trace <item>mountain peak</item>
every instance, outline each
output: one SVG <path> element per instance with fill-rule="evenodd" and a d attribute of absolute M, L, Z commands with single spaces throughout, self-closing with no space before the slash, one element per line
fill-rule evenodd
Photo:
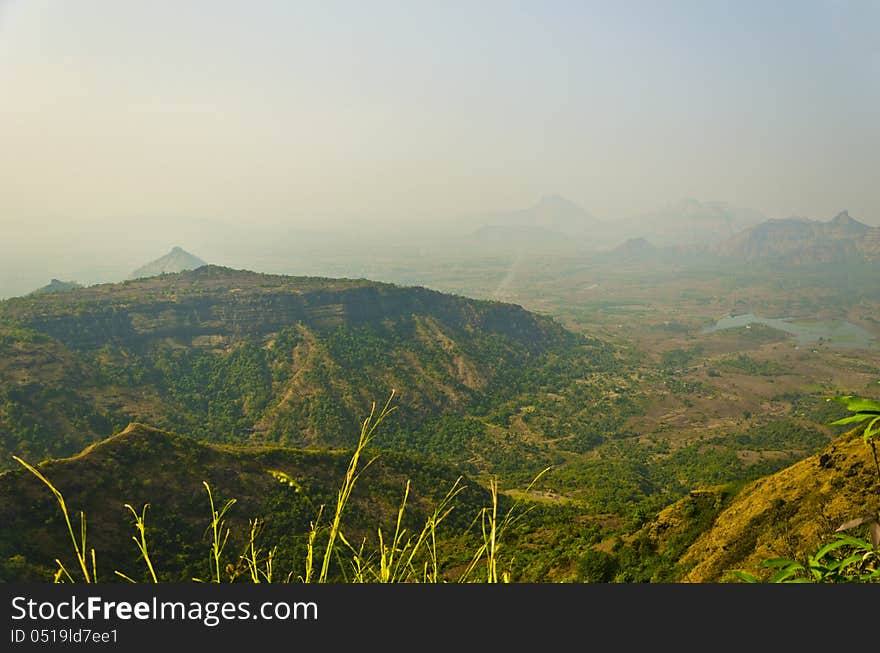
<path fill-rule="evenodd" d="M 858 224 L 858 221 L 851 217 L 847 210 L 843 210 L 836 215 L 830 222 L 833 224 L 844 224 L 848 225 L 853 224 Z"/>
<path fill-rule="evenodd" d="M 851 217 L 847 210 L 843 210 L 834 217 L 829 223 L 831 225 L 839 228 L 843 227 L 850 231 L 857 233 L 867 232 L 870 228 L 869 226 Z"/>
<path fill-rule="evenodd" d="M 571 235 L 581 232 L 585 227 L 596 223 L 597 219 L 576 203 L 558 194 L 548 194 L 541 197 L 537 203 L 527 210 L 523 214 L 532 225 L 543 227 Z"/>
<path fill-rule="evenodd" d="M 129 278 L 134 279 L 155 276 L 166 273 L 178 273 L 187 270 L 194 270 L 205 265 L 206 262 L 178 246 L 174 246 L 169 253 L 137 269 L 131 274 Z"/>

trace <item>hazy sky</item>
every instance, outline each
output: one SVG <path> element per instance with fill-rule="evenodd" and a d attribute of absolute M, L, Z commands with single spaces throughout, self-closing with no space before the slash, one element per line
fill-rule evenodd
<path fill-rule="evenodd" d="M 795 214 L 827 220 L 843 207 L 870 224 L 880 223 L 880 71 L 880 2 L 795 1 L 493 2 L 190 0 L 0 0 L 0 224 L 14 225 L 22 237 L 50 230 L 61 222 L 179 217 L 320 225 L 333 220 L 399 219 L 418 220 L 527 206 L 548 192 L 565 195 L 602 219 L 644 212 L 682 197 L 727 201 L 780 218 Z"/>

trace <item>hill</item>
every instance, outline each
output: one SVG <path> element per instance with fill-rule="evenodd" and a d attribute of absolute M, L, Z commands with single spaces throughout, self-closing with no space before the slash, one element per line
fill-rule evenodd
<path fill-rule="evenodd" d="M 465 250 L 480 258 L 491 257 L 506 253 L 517 255 L 576 250 L 581 251 L 593 247 L 597 231 L 604 223 L 570 200 L 557 195 L 545 195 L 531 207 L 509 211 L 500 211 L 468 217 L 462 222 L 452 221 L 459 233 L 451 240 L 441 243 L 450 253 Z"/>
<path fill-rule="evenodd" d="M 830 221 L 826 222 L 801 218 L 791 218 L 765 221 L 731 237 L 718 245 L 717 251 L 721 256 L 749 261 L 765 261 L 792 264 L 836 263 L 874 257 L 880 254 L 880 248 L 875 247 L 880 240 L 880 231 L 852 218 L 847 211 L 843 211 Z"/>
<path fill-rule="evenodd" d="M 825 448 L 779 471 L 745 484 L 709 487 L 697 490 L 664 509 L 616 551 L 617 560 L 629 565 L 629 580 L 653 580 L 702 583 L 729 580 L 725 572 L 737 568 L 765 578 L 768 572 L 757 567 L 761 561 L 772 558 L 799 559 L 825 542 L 840 525 L 880 506 L 880 486 L 870 450 L 861 439 L 861 428 L 840 436 Z"/>
<path fill-rule="evenodd" d="M 721 202 L 702 202 L 695 199 L 687 198 L 646 213 L 628 218 L 603 223 L 602 234 L 607 242 L 615 245 L 628 238 L 645 238 L 658 247 L 672 246 L 713 245 L 730 237 L 745 228 L 765 220 L 763 215 L 754 210 L 734 206 Z"/>
<path fill-rule="evenodd" d="M 580 238 L 589 238 L 590 232 L 601 223 L 598 219 L 572 201 L 558 195 L 545 195 L 536 203 L 528 208 L 507 212 L 499 212 L 483 218 L 487 224 L 495 226 L 513 226 L 538 228 L 566 236 Z"/>
<path fill-rule="evenodd" d="M 141 424 L 131 424 L 121 432 L 70 458 L 45 461 L 38 468 L 64 494 L 72 519 L 82 510 L 87 518 L 89 548 L 95 547 L 99 581 L 118 581 L 115 570 L 146 581 L 146 570 L 130 538 L 136 533 L 126 502 L 139 510 L 149 502 L 146 519 L 149 548 L 160 582 L 181 582 L 210 577 L 206 528 L 210 522 L 210 503 L 202 481 L 209 482 L 217 509 L 230 499 L 237 500 L 225 517 L 231 532 L 225 555 L 233 568 L 247 541 L 251 518 L 263 521 L 257 546 L 281 545 L 274 563 L 278 577 L 303 574 L 307 534 L 321 504 L 331 511 L 349 460 L 349 452 L 331 451 L 318 452 L 274 447 L 239 447 L 210 445 Z M 63 519 L 52 493 L 27 470 L 20 468 L 0 474 L 0 519 L 5 526 L 0 534 L 0 582 L 26 580 L 51 581 L 59 555 L 68 569 L 78 569 Z M 403 526 L 418 533 L 426 518 L 455 483 L 459 475 L 449 468 L 385 451 L 364 472 L 354 491 L 342 526 L 352 542 L 375 537 L 378 526 L 391 533 L 407 480 L 412 482 Z M 467 479 L 441 534 L 464 532 L 479 509 L 491 500 L 487 491 L 478 484 Z M 278 481 L 277 471 L 294 478 L 294 485 Z"/>
<path fill-rule="evenodd" d="M 727 569 L 741 568 L 762 574 L 756 567 L 761 560 L 777 557 L 799 558 L 822 543 L 841 524 L 872 510 L 876 511 L 880 502 L 880 487 L 869 448 L 862 442 L 859 431 L 853 431 L 837 440 L 824 450 L 770 476 L 756 480 L 741 490 L 718 516 L 710 528 L 699 537 L 681 558 L 680 564 L 689 570 L 682 579 L 689 582 L 708 582 L 720 580 Z"/>
<path fill-rule="evenodd" d="M 0 467 L 9 468 L 11 452 L 31 459 L 69 455 L 134 421 L 149 423 L 212 442 L 246 443 L 267 442 L 295 446 L 328 447 L 350 444 L 361 415 L 396 388 L 401 411 L 394 428 L 385 434 L 385 446 L 467 462 L 479 469 L 518 469 L 528 476 L 547 464 L 549 452 L 537 444 L 530 428 L 516 434 L 507 430 L 509 417 L 538 395 L 571 386 L 594 371 L 615 364 L 611 347 L 571 333 L 552 320 L 510 304 L 473 300 L 425 289 L 357 280 L 277 276 L 205 266 L 193 271 L 78 289 L 63 293 L 12 299 L 0 303 Z M 569 397 L 571 413 L 587 414 L 592 408 L 582 389 Z M 505 448 L 495 447 L 495 438 L 508 438 Z"/>
<path fill-rule="evenodd" d="M 53 278 L 50 283 L 31 292 L 30 295 L 37 295 L 51 293 L 62 292 L 82 287 L 82 285 L 74 281 L 70 281 L 66 282 Z"/>
<path fill-rule="evenodd" d="M 194 270 L 202 266 L 206 265 L 205 261 L 193 255 L 179 247 L 175 246 L 169 253 L 140 267 L 132 272 L 129 278 L 134 279 L 156 276 L 162 274 L 176 273 L 190 270 Z"/>

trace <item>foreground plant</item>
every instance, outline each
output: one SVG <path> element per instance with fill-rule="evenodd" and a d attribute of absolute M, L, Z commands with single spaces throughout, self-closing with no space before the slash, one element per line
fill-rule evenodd
<path fill-rule="evenodd" d="M 345 581 L 390 583 L 409 582 L 443 582 L 444 578 L 439 561 L 437 530 L 455 507 L 454 500 L 466 488 L 458 477 L 427 518 L 421 530 L 411 531 L 404 526 L 405 512 L 410 495 L 410 482 L 407 481 L 397 514 L 393 533 L 389 539 L 381 527 L 377 529 L 377 551 L 367 553 L 365 538 L 356 549 L 343 532 L 342 521 L 354 489 L 363 472 L 376 460 L 375 456 L 363 462 L 364 454 L 381 423 L 395 410 L 393 391 L 379 412 L 375 404 L 361 426 L 358 441 L 352 453 L 337 495 L 332 517 L 326 524 L 321 524 L 326 505 L 316 506 L 303 494 L 317 512 L 308 532 L 303 574 L 296 578 L 301 582 L 326 583 L 332 581 L 331 568 L 334 559 Z M 278 546 L 263 549 L 257 543 L 265 522 L 251 518 L 244 548 L 232 564 L 225 554 L 231 531 L 227 524 L 227 515 L 237 500 L 229 499 L 219 505 L 207 480 L 203 482 L 210 508 L 210 520 L 204 534 L 209 535 L 209 579 L 192 578 L 197 582 L 234 582 L 241 578 L 254 583 L 277 583 L 274 566 Z M 493 583 L 510 580 L 509 572 L 499 571 L 499 553 L 504 532 L 527 512 L 520 509 L 520 499 L 503 515 L 499 515 L 499 488 L 497 480 L 490 482 L 491 506 L 480 510 L 471 526 L 479 523 L 483 539 L 458 582 L 474 580 Z M 87 557 L 85 515 L 80 511 L 81 535 L 79 541 L 75 536 L 63 495 L 39 470 L 20 459 L 15 459 L 51 489 L 61 507 L 84 582 L 96 582 L 97 574 L 94 548 Z M 139 513 L 128 503 L 124 507 L 133 515 L 136 535 L 132 537 L 151 581 L 159 582 L 148 547 L 146 515 L 149 504 L 145 504 Z M 273 477 L 302 493 L 302 488 L 293 477 L 280 470 L 267 470 Z M 59 570 L 54 581 L 77 582 L 58 559 Z M 472 574 L 481 564 L 485 564 L 485 575 L 480 578 Z M 119 571 L 114 571 L 118 577 L 133 583 L 138 581 Z M 544 469 L 528 487 L 527 492 L 548 469 Z M 295 574 L 292 570 L 282 581 L 289 583 Z"/>
<path fill-rule="evenodd" d="M 876 437 L 880 430 L 880 402 L 856 396 L 846 395 L 842 396 L 836 396 L 829 399 L 843 403 L 853 414 L 830 423 L 834 425 L 845 425 L 866 422 L 862 436 L 865 443 L 871 450 L 877 473 L 880 480 L 880 463 L 878 459 L 876 448 Z"/>
<path fill-rule="evenodd" d="M 502 536 L 511 526 L 522 518 L 529 510 L 517 511 L 522 499 L 517 500 L 499 521 L 498 514 L 498 498 L 499 492 L 497 479 L 493 479 L 490 483 L 490 488 L 492 503 L 491 507 L 483 508 L 476 518 L 480 520 L 483 543 L 476 551 L 469 565 L 459 579 L 459 582 L 465 582 L 469 579 L 471 574 L 485 556 L 485 583 L 510 582 L 510 576 L 508 572 L 498 575 L 498 559 Z M 537 482 L 551 468 L 549 467 L 541 471 L 531 482 L 526 489 L 524 494 L 528 493 Z"/>
<path fill-rule="evenodd" d="M 146 525 L 145 523 L 146 511 L 150 504 L 145 504 L 140 515 L 129 503 L 124 505 L 133 515 L 135 519 L 135 526 L 138 533 L 139 537 L 132 537 L 141 555 L 144 560 L 153 583 L 158 583 L 157 577 L 150 558 L 146 538 Z M 131 582 L 136 582 L 128 576 L 117 570 L 116 569 L 115 574 Z"/>
<path fill-rule="evenodd" d="M 80 567 L 83 582 L 90 583 L 97 582 L 97 574 L 94 548 L 90 550 L 90 554 L 87 554 L 86 541 L 86 520 L 84 512 L 80 512 L 80 538 L 78 542 L 72 526 L 64 497 L 60 491 L 37 469 L 17 456 L 12 457 L 28 470 L 50 489 L 56 498 L 64 518 L 73 546 L 76 559 Z M 59 568 L 54 577 L 56 583 L 66 580 L 72 583 L 76 582 L 71 574 L 60 560 L 56 559 Z M 91 572 L 89 568 L 89 560 L 91 564 Z"/>
<path fill-rule="evenodd" d="M 876 541 L 867 541 L 847 535 L 837 535 L 833 541 L 825 545 L 812 555 L 808 555 L 805 563 L 786 558 L 775 558 L 762 561 L 758 567 L 775 570 L 767 580 L 763 581 L 753 574 L 740 570 L 732 570 L 727 573 L 742 581 L 750 583 L 768 582 L 773 583 L 829 583 L 880 582 L 880 550 Z"/>

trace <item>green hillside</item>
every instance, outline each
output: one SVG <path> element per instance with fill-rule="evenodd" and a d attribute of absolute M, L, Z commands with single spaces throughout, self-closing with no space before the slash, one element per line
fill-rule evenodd
<path fill-rule="evenodd" d="M 388 447 L 475 462 L 479 468 L 499 467 L 505 458 L 520 460 L 531 473 L 547 460 L 526 438 L 514 438 L 503 457 L 486 444 L 487 419 L 516 411 L 520 396 L 566 388 L 574 380 L 614 364 L 612 348 L 566 331 L 554 321 L 509 304 L 466 299 L 421 288 L 406 288 L 366 281 L 284 277 L 206 266 L 195 271 L 73 290 L 68 293 L 11 299 L 0 304 L 0 468 L 9 468 L 12 453 L 31 459 L 69 455 L 137 420 L 213 442 L 262 443 L 317 447 L 350 444 L 360 416 L 367 413 L 371 403 L 396 388 L 401 417 L 382 443 Z"/>
<path fill-rule="evenodd" d="M 353 445 L 361 417 L 394 389 L 399 411 L 377 437 L 377 446 L 451 464 L 485 482 L 496 475 L 505 489 L 523 489 L 541 469 L 552 467 L 535 488 L 558 503 L 574 502 L 594 512 L 612 512 L 635 522 L 705 484 L 753 479 L 781 468 L 826 444 L 831 432 L 798 415 L 775 414 L 730 432 L 709 432 L 679 444 L 675 430 L 645 432 L 674 395 L 695 402 L 714 402 L 716 379 L 681 381 L 678 368 L 656 370 L 641 351 L 572 333 L 553 320 L 514 305 L 362 280 L 277 276 L 205 265 L 197 270 L 0 302 L 0 470 L 15 467 L 11 454 L 32 461 L 71 455 L 137 421 L 213 443 L 262 444 L 319 449 Z"/>
<path fill-rule="evenodd" d="M 131 538 L 136 532 L 126 503 L 139 509 L 149 502 L 146 518 L 150 554 L 160 582 L 181 582 L 210 577 L 206 528 L 210 523 L 211 507 L 203 481 L 209 483 L 218 510 L 229 498 L 236 501 L 225 517 L 230 533 L 225 555 L 234 567 L 247 543 L 250 519 L 260 519 L 263 525 L 257 543 L 264 551 L 279 546 L 274 563 L 279 579 L 303 574 L 308 532 L 322 505 L 326 507 L 322 527 L 328 522 L 351 454 L 345 451 L 309 451 L 285 448 L 210 445 L 141 424 L 133 424 L 120 433 L 94 445 L 74 457 L 44 462 L 39 469 L 63 494 L 78 531 L 78 512 L 86 514 L 89 548 L 95 548 L 99 581 L 119 581 L 116 570 L 136 579 L 146 579 L 147 571 Z M 0 520 L 5 525 L 0 536 L 0 581 L 51 580 L 57 568 L 54 558 L 59 557 L 69 570 L 78 568 L 64 520 L 52 492 L 27 470 L 20 468 L 0 474 Z M 343 521 L 344 535 L 354 544 L 365 538 L 374 547 L 378 527 L 391 534 L 408 480 L 412 483 L 402 526 L 418 534 L 426 519 L 459 478 L 453 469 L 385 451 L 365 469 L 353 493 Z M 440 536 L 453 538 L 466 532 L 480 509 L 492 503 L 487 489 L 465 478 L 463 491 L 455 497 L 455 508 L 441 525 Z M 278 471 L 287 475 L 294 483 L 279 482 Z M 335 569 L 336 578 L 345 570 Z"/>

